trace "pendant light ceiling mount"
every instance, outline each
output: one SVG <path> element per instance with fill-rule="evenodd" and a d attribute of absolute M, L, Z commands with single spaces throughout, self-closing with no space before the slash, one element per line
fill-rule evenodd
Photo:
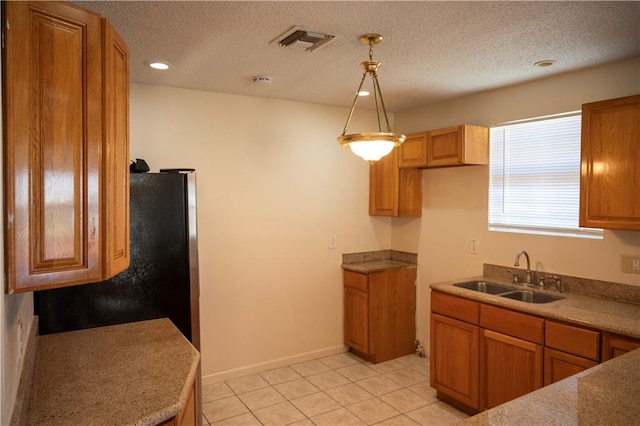
<path fill-rule="evenodd" d="M 369 45 L 369 59 L 361 62 L 364 72 L 343 131 L 341 135 L 337 138 L 339 143 L 345 147 L 349 147 L 357 155 L 368 161 L 373 162 L 390 153 L 394 147 L 398 146 L 405 141 L 406 136 L 398 133 L 392 133 L 377 76 L 377 71 L 382 63 L 373 59 L 373 46 L 382 42 L 383 36 L 379 34 L 372 33 L 365 34 L 360 37 L 361 42 Z M 347 129 L 353 115 L 358 98 L 358 93 L 360 93 L 364 82 L 367 76 L 371 77 L 373 84 L 373 92 L 375 100 L 376 112 L 378 124 L 378 132 L 374 132 L 346 134 Z M 386 124 L 386 132 L 382 131 L 380 111 L 381 106 L 384 120 Z"/>

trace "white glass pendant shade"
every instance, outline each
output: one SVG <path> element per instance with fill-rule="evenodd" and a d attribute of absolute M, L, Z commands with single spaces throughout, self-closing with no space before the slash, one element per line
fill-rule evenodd
<path fill-rule="evenodd" d="M 351 149 L 353 153 L 368 161 L 377 161 L 382 157 L 390 153 L 394 147 L 399 145 L 406 139 L 405 135 L 393 133 L 361 133 L 357 134 L 351 134 L 342 136 L 338 138 L 340 144 Z"/>

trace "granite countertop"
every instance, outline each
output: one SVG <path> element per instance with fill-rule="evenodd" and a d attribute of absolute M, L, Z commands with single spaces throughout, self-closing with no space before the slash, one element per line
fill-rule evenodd
<path fill-rule="evenodd" d="M 343 254 L 343 258 L 342 269 L 358 273 L 367 274 L 389 270 L 408 268 L 417 268 L 417 254 L 392 250 L 381 250 L 379 251 L 365 252 L 357 253 Z"/>
<path fill-rule="evenodd" d="M 478 280 L 484 280 L 511 287 L 515 290 L 533 290 L 521 285 L 514 285 L 509 282 L 493 278 L 479 277 L 467 278 L 469 279 L 430 284 L 431 289 L 440 291 L 490 304 L 545 317 L 549 319 L 555 319 L 605 331 L 640 339 L 640 304 L 632 303 L 572 293 L 559 293 L 551 291 L 543 291 L 546 293 L 562 297 L 562 300 L 541 304 L 528 303 L 457 287 L 453 286 L 455 282 Z"/>
<path fill-rule="evenodd" d="M 176 416 L 183 407 L 192 384 L 195 379 L 199 362 L 199 353 L 167 318 L 41 336 L 39 335 L 26 423 L 30 425 L 65 426 L 86 424 L 97 425 L 155 425 Z"/>
<path fill-rule="evenodd" d="M 462 421 L 458 425 L 561 425 L 565 426 L 593 424 L 604 425 L 630 425 L 637 424 L 640 417 L 640 405 L 637 400 L 640 392 L 640 348 L 633 351 L 521 397 Z"/>

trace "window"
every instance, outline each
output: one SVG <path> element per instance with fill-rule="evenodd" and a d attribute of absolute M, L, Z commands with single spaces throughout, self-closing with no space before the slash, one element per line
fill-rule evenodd
<path fill-rule="evenodd" d="M 581 117 L 578 112 L 561 116 L 548 117 L 504 124 L 490 129 L 489 215 L 489 230 L 497 231 L 593 238 L 602 238 L 602 230 L 579 228 L 580 161 Z"/>

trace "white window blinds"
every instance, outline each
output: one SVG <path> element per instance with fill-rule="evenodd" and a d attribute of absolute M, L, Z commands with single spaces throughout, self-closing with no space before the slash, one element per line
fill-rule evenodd
<path fill-rule="evenodd" d="M 489 230 L 499 231 L 586 237 L 591 238 L 602 238 L 602 230 L 579 228 L 580 158 L 580 145 L 581 117 L 579 113 L 558 117 L 538 119 L 491 127 L 490 138 L 489 210 Z"/>

